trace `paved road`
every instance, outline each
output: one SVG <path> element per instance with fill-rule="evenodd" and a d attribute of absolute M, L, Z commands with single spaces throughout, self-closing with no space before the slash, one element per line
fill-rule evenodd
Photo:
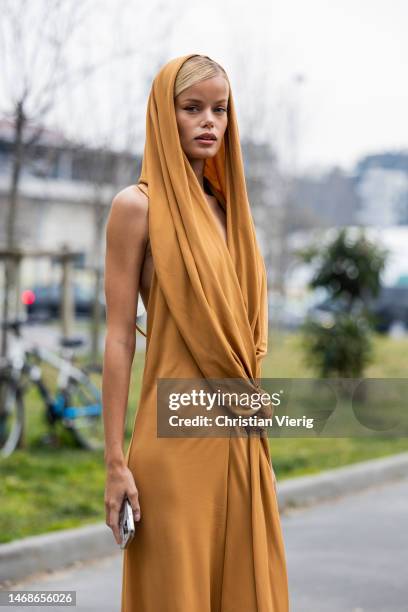
<path fill-rule="evenodd" d="M 408 483 L 407 479 L 305 509 L 293 511 L 282 517 L 287 556 L 291 598 L 291 612 L 408 612 Z M 37 590 L 42 589 L 70 589 L 77 591 L 77 608 L 66 608 L 81 612 L 120 612 L 121 553 L 111 557 L 19 585 L 18 588 Z M 13 608 L 6 609 L 22 612 L 35 608 Z"/>
<path fill-rule="evenodd" d="M 306 510 L 297 511 L 282 519 L 287 554 L 292 605 L 291 612 L 408 612 L 408 479 L 394 483 L 383 485 L 337 501 L 333 500 Z"/>

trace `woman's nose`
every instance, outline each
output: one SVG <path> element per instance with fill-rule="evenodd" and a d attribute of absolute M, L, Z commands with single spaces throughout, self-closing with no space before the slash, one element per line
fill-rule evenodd
<path fill-rule="evenodd" d="M 209 118 L 204 119 L 203 122 L 203 126 L 209 126 L 213 127 L 214 123 L 212 119 L 212 118 L 207 117 Z"/>

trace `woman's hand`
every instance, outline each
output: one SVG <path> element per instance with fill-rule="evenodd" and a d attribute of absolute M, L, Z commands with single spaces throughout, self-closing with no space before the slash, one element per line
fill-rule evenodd
<path fill-rule="evenodd" d="M 119 513 L 125 496 L 127 496 L 132 507 L 135 522 L 139 521 L 141 516 L 138 493 L 132 473 L 125 463 L 120 467 L 107 468 L 107 472 L 104 503 L 105 501 L 106 523 L 112 530 L 114 536 L 117 543 L 120 544 L 119 517 Z"/>

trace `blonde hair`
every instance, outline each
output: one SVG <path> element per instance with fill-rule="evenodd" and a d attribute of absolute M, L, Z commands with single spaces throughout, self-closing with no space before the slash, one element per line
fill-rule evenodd
<path fill-rule="evenodd" d="M 200 81 L 217 76 L 224 76 L 229 86 L 229 79 L 223 67 L 214 60 L 207 56 L 201 55 L 194 55 L 183 63 L 177 74 L 174 86 L 174 97 L 178 96 L 183 91 L 187 88 Z"/>

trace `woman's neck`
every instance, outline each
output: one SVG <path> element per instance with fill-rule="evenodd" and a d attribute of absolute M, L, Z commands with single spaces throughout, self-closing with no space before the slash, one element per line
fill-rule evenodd
<path fill-rule="evenodd" d="M 204 193 L 210 196 L 214 196 L 210 183 L 206 177 L 204 177 L 204 172 L 205 160 L 199 159 L 192 159 L 194 160 L 189 160 L 192 167 L 197 177 L 199 183 Z"/>
<path fill-rule="evenodd" d="M 205 160 L 201 159 L 190 159 L 190 164 L 197 177 L 198 181 L 204 192 L 205 192 L 204 174 L 204 170 Z"/>

